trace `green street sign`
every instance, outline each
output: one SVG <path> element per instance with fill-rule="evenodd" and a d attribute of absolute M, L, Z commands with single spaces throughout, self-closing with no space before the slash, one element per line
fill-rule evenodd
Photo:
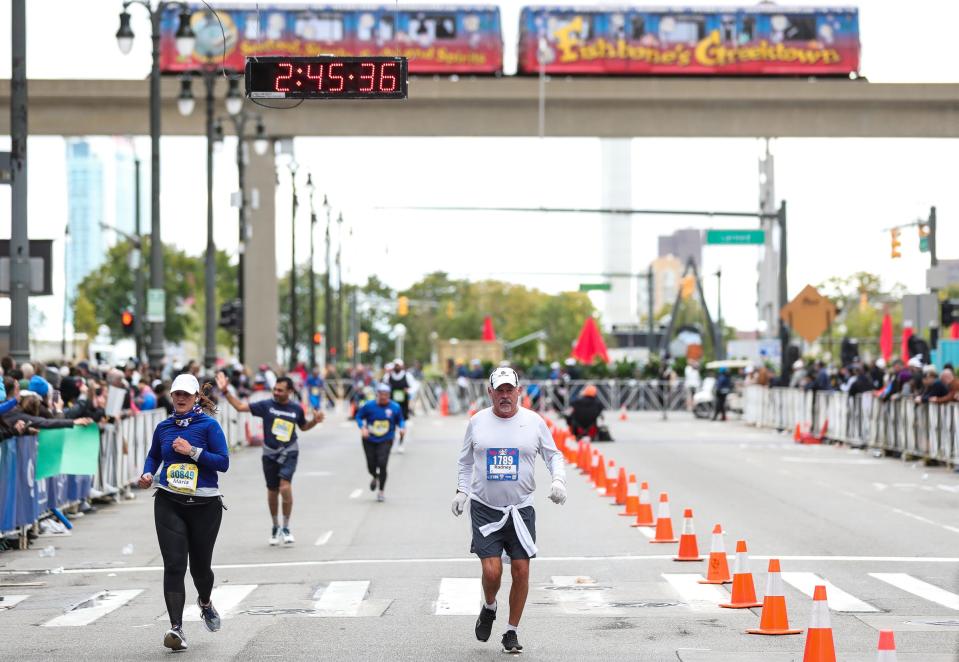
<path fill-rule="evenodd" d="M 598 291 L 611 291 L 611 283 L 583 283 L 579 285 L 579 292 Z"/>
<path fill-rule="evenodd" d="M 765 243 L 765 230 L 736 230 L 714 229 L 712 230 L 706 230 L 706 245 L 756 245 Z"/>
<path fill-rule="evenodd" d="M 162 289 L 151 289 L 147 290 L 146 321 L 150 323 L 165 323 L 165 291 Z"/>

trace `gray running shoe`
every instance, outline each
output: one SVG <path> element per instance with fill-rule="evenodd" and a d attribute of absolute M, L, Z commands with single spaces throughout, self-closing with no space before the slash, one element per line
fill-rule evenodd
<path fill-rule="evenodd" d="M 182 631 L 181 626 L 173 626 L 165 634 L 163 642 L 164 646 L 174 651 L 186 650 L 188 648 L 186 638 Z"/>
<path fill-rule="evenodd" d="M 201 617 L 209 632 L 215 632 L 219 630 L 221 626 L 221 620 L 219 614 L 213 606 L 211 601 L 209 605 L 205 606 L 202 605 L 197 597 L 197 603 L 200 610 Z"/>
<path fill-rule="evenodd" d="M 477 639 L 483 642 L 488 641 L 491 634 L 492 626 L 496 618 L 496 610 L 488 609 L 483 605 L 475 625 L 475 634 Z"/>
<path fill-rule="evenodd" d="M 518 654 L 522 652 L 523 647 L 519 644 L 517 634 L 514 630 L 507 630 L 502 637 L 502 643 L 505 653 Z"/>

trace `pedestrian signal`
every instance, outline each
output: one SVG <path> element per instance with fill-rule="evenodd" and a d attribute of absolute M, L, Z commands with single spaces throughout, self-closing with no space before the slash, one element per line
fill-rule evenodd
<path fill-rule="evenodd" d="M 897 228 L 891 229 L 891 258 L 896 259 L 901 257 L 901 243 L 900 238 L 901 230 Z"/>

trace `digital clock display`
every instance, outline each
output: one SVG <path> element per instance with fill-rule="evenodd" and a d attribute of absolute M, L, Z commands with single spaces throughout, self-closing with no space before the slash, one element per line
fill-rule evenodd
<path fill-rule="evenodd" d="M 249 98 L 328 99 L 406 99 L 408 89 L 407 70 L 407 59 L 403 57 L 378 56 L 360 57 L 317 56 L 313 57 L 260 57 L 247 59 L 245 69 L 246 94 Z"/>

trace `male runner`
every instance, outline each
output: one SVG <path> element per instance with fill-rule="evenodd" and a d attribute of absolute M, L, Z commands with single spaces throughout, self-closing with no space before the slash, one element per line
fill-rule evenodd
<path fill-rule="evenodd" d="M 484 602 L 475 626 L 476 638 L 482 642 L 489 639 L 497 611 L 496 595 L 499 589 L 503 570 L 501 556 L 507 556 L 511 563 L 512 585 L 509 598 L 509 620 L 501 641 L 505 652 L 514 653 L 523 651 L 518 641 L 518 627 L 528 593 L 529 560 L 536 555 L 533 497 L 535 490 L 534 470 L 536 455 L 542 455 L 552 477 L 550 499 L 559 505 L 566 502 L 566 487 L 564 462 L 542 418 L 531 410 L 519 407 L 520 389 L 518 376 L 510 367 L 498 367 L 490 375 L 487 391 L 493 406 L 480 411 L 470 419 L 459 458 L 458 487 L 452 505 L 453 514 L 459 517 L 469 499 L 472 524 L 472 551 L 481 559 Z"/>
<path fill-rule="evenodd" d="M 298 459 L 297 426 L 305 432 L 324 420 L 323 411 L 314 411 L 312 419 L 307 421 L 301 406 L 290 399 L 296 389 L 290 377 L 279 377 L 273 388 L 272 399 L 249 403 L 239 400 L 231 391 L 227 376 L 221 370 L 216 377 L 218 388 L 237 411 L 250 413 L 263 419 L 264 440 L 262 462 L 268 493 L 268 503 L 272 521 L 272 529 L 269 545 L 274 546 L 280 543 L 292 544 L 295 538 L 290 531 L 290 520 L 293 502 L 291 483 Z M 278 496 L 282 496 L 282 529 L 278 521 Z"/>
<path fill-rule="evenodd" d="M 376 388 L 376 400 L 365 403 L 356 413 L 356 421 L 361 430 L 362 442 L 367 461 L 368 470 L 372 478 L 370 485 L 371 492 L 379 487 L 377 502 L 385 501 L 384 489 L 387 476 L 387 465 L 392 444 L 397 432 L 401 441 L 405 435 L 405 421 L 400 405 L 390 400 L 390 387 L 382 382 Z"/>
<path fill-rule="evenodd" d="M 389 385 L 392 400 L 398 404 L 401 408 L 404 420 L 409 419 L 409 400 L 410 382 L 405 371 L 403 361 L 397 357 L 387 369 L 384 375 L 383 381 Z M 401 454 L 404 452 L 404 438 L 401 437 L 399 444 L 397 446 L 397 452 Z"/>

